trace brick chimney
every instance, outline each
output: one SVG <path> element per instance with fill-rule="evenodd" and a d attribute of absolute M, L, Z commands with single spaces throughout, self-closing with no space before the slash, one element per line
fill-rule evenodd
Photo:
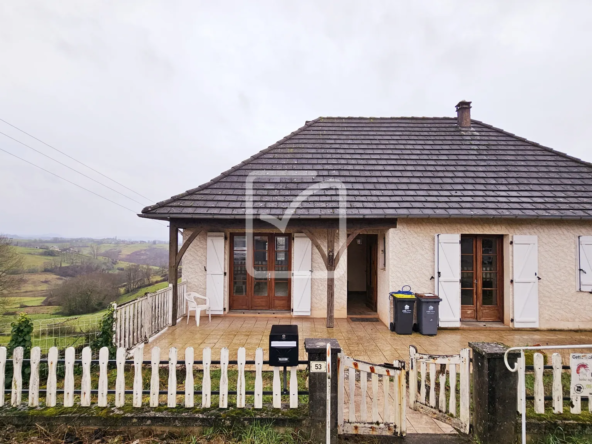
<path fill-rule="evenodd" d="M 456 105 L 457 117 L 457 123 L 461 129 L 471 129 L 471 116 L 470 112 L 471 108 L 471 101 L 461 101 Z"/>

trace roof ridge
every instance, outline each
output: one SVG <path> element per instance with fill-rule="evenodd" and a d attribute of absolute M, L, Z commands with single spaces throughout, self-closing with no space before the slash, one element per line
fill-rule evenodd
<path fill-rule="evenodd" d="M 535 142 L 505 130 L 472 118 L 472 123 L 474 122 L 483 126 L 490 129 L 497 131 L 509 136 L 550 152 L 560 156 L 577 162 L 592 168 L 592 163 L 570 155 L 552 148 L 542 145 L 537 142 Z"/>
<path fill-rule="evenodd" d="M 261 156 L 276 148 L 293 136 L 301 132 L 318 121 L 322 117 L 319 117 L 314 120 L 308 121 L 304 125 L 273 144 L 231 168 L 223 172 L 209 181 L 195 188 L 173 196 L 168 199 L 158 202 L 156 204 L 145 207 L 142 209 L 141 213 L 145 213 L 162 207 L 180 198 L 187 196 L 203 189 L 221 180 L 240 168 Z"/>

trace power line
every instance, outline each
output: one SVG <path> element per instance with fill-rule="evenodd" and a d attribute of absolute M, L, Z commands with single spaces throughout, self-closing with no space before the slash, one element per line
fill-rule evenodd
<path fill-rule="evenodd" d="M 28 148 L 38 153 L 71 170 L 111 190 L 121 195 L 126 198 L 131 200 L 141 205 L 145 205 L 143 203 L 138 201 L 135 199 L 124 194 L 113 188 L 108 186 L 97 180 L 81 172 L 76 169 L 71 167 L 64 163 L 59 161 L 48 155 L 8 135 L 0 131 L 0 134 Z"/>
<path fill-rule="evenodd" d="M 155 200 L 147 197 L 137 192 L 93 168 L 62 151 L 49 144 L 27 132 L 12 124 L 3 119 L 0 118 L 0 121 L 8 125 L 32 138 L 67 157 L 82 165 L 100 175 L 106 178 L 128 190 L 147 200 L 151 202 L 155 202 Z"/>
<path fill-rule="evenodd" d="M 73 185 L 97 196 L 120 207 L 132 212 L 132 213 L 136 214 L 135 211 L 116 202 L 97 193 L 73 182 L 36 164 L 20 157 L 0 147 L 0 150 L 10 155 L 27 163 L 40 169 L 61 179 Z"/>

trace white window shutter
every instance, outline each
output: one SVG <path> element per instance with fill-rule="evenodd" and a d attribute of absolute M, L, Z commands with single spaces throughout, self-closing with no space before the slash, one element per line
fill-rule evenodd
<path fill-rule="evenodd" d="M 209 299 L 212 314 L 224 314 L 224 308 L 224 233 L 212 232 L 207 232 L 207 239 L 206 285 L 206 295 Z"/>
<path fill-rule="evenodd" d="M 513 270 L 514 328 L 539 328 L 538 265 L 538 245 L 537 236 L 521 235 L 515 235 L 513 238 Z"/>
<path fill-rule="evenodd" d="M 312 266 L 312 248 L 310 239 L 304 234 L 297 233 L 294 235 L 293 256 L 293 276 L 292 280 L 293 284 L 293 315 L 311 315 L 311 288 Z"/>
<path fill-rule="evenodd" d="M 578 272 L 579 276 L 579 291 L 592 292 L 592 236 L 579 236 L 579 268 Z"/>
<path fill-rule="evenodd" d="M 460 234 L 438 234 L 436 237 L 435 254 L 436 252 L 435 266 L 436 292 L 442 300 L 439 307 L 439 312 L 440 318 L 439 323 L 440 327 L 460 327 L 461 305 L 461 301 L 460 297 L 461 289 L 460 281 L 461 257 Z"/>

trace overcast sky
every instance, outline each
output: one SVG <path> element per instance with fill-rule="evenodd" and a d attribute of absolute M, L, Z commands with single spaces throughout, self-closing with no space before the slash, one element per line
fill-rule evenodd
<path fill-rule="evenodd" d="M 147 200 L 89 170 L 1 122 L 0 131 L 136 199 L 137 203 L 101 186 L 0 134 L 0 148 L 34 163 L 134 211 L 128 211 L 0 151 L 0 233 L 27 235 L 56 234 L 66 236 L 167 238 L 166 224 L 137 218 L 143 206 L 196 187 L 319 116 L 455 116 L 455 104 L 462 99 L 473 101 L 473 117 L 582 159 L 592 162 L 592 2 L 562 1 L 340 1 L 58 1 L 7 0 L 0 3 L 0 117 L 148 198 Z"/>

